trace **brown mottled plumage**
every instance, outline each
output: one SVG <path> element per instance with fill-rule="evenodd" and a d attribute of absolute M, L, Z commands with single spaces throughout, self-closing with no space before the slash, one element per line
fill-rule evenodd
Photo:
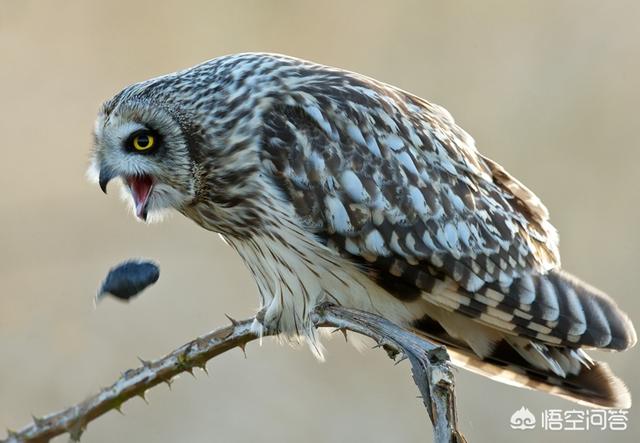
<path fill-rule="evenodd" d="M 631 322 L 609 297 L 561 270 L 557 235 L 545 207 L 531 191 L 476 149 L 473 139 L 457 125 L 446 110 L 401 90 L 357 74 L 288 57 L 265 54 L 241 54 L 215 59 L 187 70 L 132 85 L 106 103 L 97 120 L 94 166 L 103 190 L 111 179 L 119 176 L 129 185 L 139 218 L 166 208 L 175 208 L 208 230 L 218 232 L 238 251 L 253 274 L 261 295 L 263 322 L 255 327 L 275 329 L 288 338 L 308 337 L 315 351 L 322 352 L 308 315 L 316 304 L 326 301 L 375 312 L 448 346 L 457 364 L 500 381 L 550 392 L 582 403 L 627 408 L 631 401 L 628 391 L 603 363 L 591 361 L 583 348 L 626 349 L 637 341 Z"/>

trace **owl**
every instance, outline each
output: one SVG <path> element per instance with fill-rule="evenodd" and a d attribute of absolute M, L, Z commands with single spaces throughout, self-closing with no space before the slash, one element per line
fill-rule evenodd
<path fill-rule="evenodd" d="M 627 408 L 632 403 L 628 389 L 606 364 L 589 358 L 586 349 L 624 350 L 636 344 L 636 334 L 630 320 L 609 296 L 561 269 L 557 233 L 550 222 L 548 211 L 538 197 L 497 163 L 478 152 L 474 142 L 445 109 L 402 90 L 359 74 L 281 55 L 250 53 L 220 57 L 178 72 L 128 86 L 103 105 L 97 117 L 91 171 L 104 192 L 111 179 L 121 179 L 139 220 L 155 220 L 168 210 L 176 210 L 205 229 L 219 234 L 241 257 L 255 279 L 261 304 L 254 327 L 258 333 L 266 330 L 288 340 L 307 340 L 318 355 L 323 351 L 310 317 L 315 306 L 327 302 L 376 314 L 448 348 L 454 364 L 499 381 L 549 393 L 592 406 Z"/>

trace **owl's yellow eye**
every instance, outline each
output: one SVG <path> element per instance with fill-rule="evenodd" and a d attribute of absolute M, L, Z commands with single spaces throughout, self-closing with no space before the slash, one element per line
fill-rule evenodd
<path fill-rule="evenodd" d="M 133 138 L 132 144 L 134 149 L 138 151 L 146 151 L 154 147 L 155 143 L 155 137 L 147 132 L 143 134 L 137 135 Z"/>

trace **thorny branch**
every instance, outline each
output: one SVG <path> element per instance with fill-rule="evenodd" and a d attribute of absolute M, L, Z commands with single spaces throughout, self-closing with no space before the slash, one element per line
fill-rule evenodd
<path fill-rule="evenodd" d="M 34 417 L 33 422 L 17 432 L 9 431 L 7 438 L 0 443 L 12 443 L 25 442 L 34 443 L 47 442 L 55 436 L 67 433 L 77 442 L 89 423 L 109 411 L 119 410 L 124 402 L 136 396 L 144 398 L 147 390 L 161 383 L 171 384 L 172 379 L 182 372 L 192 372 L 196 366 L 206 371 L 207 360 L 236 347 L 244 348 L 247 343 L 259 337 L 250 330 L 253 319 L 240 321 L 232 320 L 232 324 L 200 337 L 180 347 L 164 357 L 152 362 L 141 360 L 142 365 L 135 369 L 127 370 L 114 384 L 83 401 L 62 411 L 39 418 Z M 413 378 L 419 389 L 433 425 L 435 442 L 451 443 L 466 442 L 458 428 L 455 405 L 454 380 L 446 350 L 378 316 L 361 311 L 329 305 L 324 305 L 317 308 L 312 318 L 316 327 L 333 327 L 343 331 L 349 330 L 370 337 L 386 350 L 391 358 L 408 358 L 412 366 Z"/>

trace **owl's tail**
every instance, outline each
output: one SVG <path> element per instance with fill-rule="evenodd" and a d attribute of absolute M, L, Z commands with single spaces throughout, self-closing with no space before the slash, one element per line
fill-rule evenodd
<path fill-rule="evenodd" d="M 556 352 L 564 355 L 570 365 L 577 366 L 576 373 L 568 373 L 564 378 L 550 371 L 541 370 L 532 366 L 518 355 L 509 354 L 507 362 L 496 357 L 482 360 L 471 353 L 455 349 L 451 349 L 450 355 L 454 364 L 499 382 L 515 386 L 549 393 L 589 407 L 620 408 L 630 408 L 632 403 L 629 391 L 623 381 L 614 374 L 606 363 L 589 360 L 583 363 L 579 362 L 587 355 L 573 356 L 565 350 Z M 500 355 L 499 351 L 496 356 Z"/>
<path fill-rule="evenodd" d="M 456 318 L 456 321 L 473 322 L 467 326 L 469 332 L 475 337 L 474 350 L 467 341 L 451 337 L 440 324 L 441 320 L 451 321 L 438 315 L 438 322 L 426 316 L 414 324 L 414 328 L 431 340 L 446 345 L 453 364 L 478 374 L 509 385 L 545 392 L 591 407 L 620 408 L 629 408 L 631 404 L 631 396 L 623 381 L 616 377 L 606 363 L 594 361 L 580 348 L 556 347 L 531 341 L 525 338 L 505 335 L 496 336 L 494 332 L 466 318 Z M 478 342 L 484 340 L 491 343 L 482 357 L 478 356 L 479 347 Z"/>

